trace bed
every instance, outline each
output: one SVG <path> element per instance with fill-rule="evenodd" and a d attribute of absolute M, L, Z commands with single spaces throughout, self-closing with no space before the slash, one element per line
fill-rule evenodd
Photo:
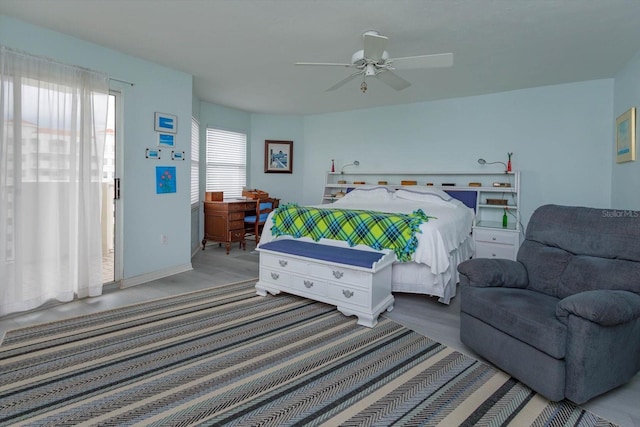
<path fill-rule="evenodd" d="M 474 218 L 474 209 L 456 198 L 461 196 L 455 192 L 447 193 L 438 189 L 425 187 L 404 188 L 393 191 L 385 187 L 355 188 L 333 204 L 315 206 L 324 209 L 349 209 L 408 214 L 421 210 L 430 218 L 419 226 L 419 232 L 415 234 L 417 241 L 417 245 L 409 260 L 402 262 L 396 260 L 392 267 L 392 292 L 414 293 L 435 296 L 441 303 L 448 304 L 456 294 L 456 285 L 458 281 L 457 265 L 464 260 L 470 258 L 473 253 L 471 229 Z M 294 238 L 290 236 L 277 237 L 272 233 L 273 211 L 269 217 L 260 239 L 260 244 L 265 244 L 277 238 Z M 348 242 L 331 241 L 332 244 L 348 247 Z M 307 236 L 298 238 L 311 241 Z"/>

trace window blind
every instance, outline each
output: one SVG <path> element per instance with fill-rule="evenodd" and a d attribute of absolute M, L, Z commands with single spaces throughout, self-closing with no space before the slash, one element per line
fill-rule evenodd
<path fill-rule="evenodd" d="M 246 185 L 246 152 L 247 138 L 246 134 L 235 132 L 211 128 L 207 128 L 206 135 L 206 191 L 223 191 L 225 198 L 242 197 L 242 190 Z"/>

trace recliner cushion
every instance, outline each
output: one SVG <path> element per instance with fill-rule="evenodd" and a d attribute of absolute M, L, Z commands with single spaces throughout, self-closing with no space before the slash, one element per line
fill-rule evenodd
<path fill-rule="evenodd" d="M 640 211 L 626 211 L 554 205 L 545 205 L 536 209 L 527 226 L 526 239 L 540 243 L 547 246 L 561 248 L 574 254 L 613 259 L 621 259 L 640 262 L 640 246 L 638 242 L 640 238 Z"/>
<path fill-rule="evenodd" d="M 544 293 L 551 296 L 558 297 L 558 283 L 573 255 L 565 250 L 555 247 L 548 246 L 535 241 L 525 240 L 521 246 L 517 255 L 517 260 L 525 266 L 528 276 L 528 289 Z"/>
<path fill-rule="evenodd" d="M 529 290 L 503 287 L 495 288 L 475 288 L 471 286 L 464 286 L 461 290 L 461 311 L 477 318 L 497 329 L 557 359 L 564 359 L 567 335 L 566 326 L 558 320 L 555 314 L 558 299 L 542 293 Z"/>
<path fill-rule="evenodd" d="M 564 298 L 580 292 L 592 290 L 624 290 L 640 294 L 640 263 L 636 262 L 618 259 L 610 259 L 576 255 L 571 258 L 558 283 L 557 297 Z"/>

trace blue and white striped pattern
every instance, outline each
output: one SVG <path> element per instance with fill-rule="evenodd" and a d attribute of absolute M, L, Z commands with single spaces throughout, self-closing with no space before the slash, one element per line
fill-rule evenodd
<path fill-rule="evenodd" d="M 505 374 L 389 320 L 383 318 L 374 329 L 357 326 L 355 318 L 343 316 L 331 306 L 290 295 L 268 298 L 256 297 L 252 281 L 220 287 L 39 326 L 8 332 L 0 350 L 0 425 L 134 425 L 323 425 L 506 425 L 610 425 L 568 402 L 550 403 Z"/>

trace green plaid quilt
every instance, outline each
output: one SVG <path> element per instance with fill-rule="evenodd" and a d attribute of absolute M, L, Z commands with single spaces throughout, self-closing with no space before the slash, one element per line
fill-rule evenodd
<path fill-rule="evenodd" d="M 362 244 L 378 250 L 389 249 L 394 251 L 399 261 L 410 261 L 418 243 L 416 233 L 420 232 L 419 228 L 422 223 L 428 221 L 429 217 L 420 209 L 415 211 L 411 214 L 387 213 L 374 211 L 307 207 L 302 207 L 296 204 L 287 204 L 275 209 L 273 216 L 273 224 L 271 231 L 273 236 L 289 235 L 295 238 L 308 237 L 318 242 L 321 238 L 346 241 L 351 246 Z"/>

